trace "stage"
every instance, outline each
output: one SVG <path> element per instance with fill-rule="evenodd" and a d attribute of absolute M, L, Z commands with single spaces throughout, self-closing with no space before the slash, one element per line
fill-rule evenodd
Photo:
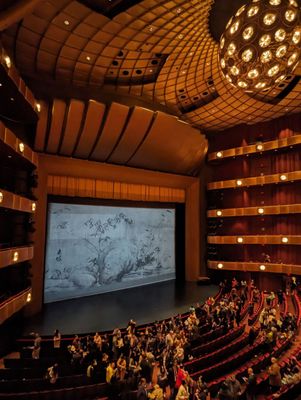
<path fill-rule="evenodd" d="M 63 334 L 86 333 L 100 331 L 111 330 L 117 327 L 125 327 L 131 318 L 135 319 L 138 325 L 158 320 L 167 318 L 171 316 L 188 311 L 190 306 L 198 302 L 202 303 L 207 297 L 216 295 L 218 287 L 214 285 L 202 286 L 198 286 L 196 282 L 187 282 L 183 284 L 179 284 L 174 280 L 97 295 L 56 302 L 44 305 L 42 312 L 34 317 L 25 320 L 23 334 L 26 335 L 32 332 L 38 332 L 42 335 L 52 335 L 56 327 Z"/>

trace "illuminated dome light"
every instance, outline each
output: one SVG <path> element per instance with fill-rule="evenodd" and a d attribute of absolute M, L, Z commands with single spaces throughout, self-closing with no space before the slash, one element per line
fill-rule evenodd
<path fill-rule="evenodd" d="M 290 66 L 298 59 L 298 53 L 296 52 L 294 53 L 290 56 L 288 60 L 287 65 Z"/>
<path fill-rule="evenodd" d="M 298 44 L 300 42 L 301 36 L 301 29 L 299 29 L 295 31 L 292 38 L 292 42 L 295 44 Z"/>
<path fill-rule="evenodd" d="M 285 45 L 281 45 L 276 51 L 276 56 L 277 58 L 281 58 L 284 57 L 287 51 L 287 46 Z"/>
<path fill-rule="evenodd" d="M 270 26 L 276 21 L 276 14 L 272 13 L 269 13 L 264 16 L 263 21 L 265 25 Z"/>
<path fill-rule="evenodd" d="M 2 192 L 0 192 L 0 203 L 4 202 L 3 201 L 4 196 Z"/>
<path fill-rule="evenodd" d="M 239 75 L 240 71 L 235 65 L 232 67 L 231 67 L 230 71 L 232 75 L 236 76 Z"/>
<path fill-rule="evenodd" d="M 237 186 L 241 186 L 243 182 L 241 181 L 243 180 L 237 180 L 236 183 Z"/>
<path fill-rule="evenodd" d="M 222 269 L 223 268 L 223 264 L 222 263 L 218 263 L 217 266 L 217 268 Z"/>
<path fill-rule="evenodd" d="M 257 77 L 258 77 L 259 73 L 257 69 L 253 69 L 249 71 L 247 76 L 249 77 L 247 78 L 253 79 Z"/>
<path fill-rule="evenodd" d="M 228 55 L 232 56 L 235 52 L 236 48 L 236 45 L 232 42 L 231 42 L 228 47 L 227 51 Z"/>
<path fill-rule="evenodd" d="M 27 303 L 31 302 L 32 297 L 31 293 L 28 293 L 27 296 L 26 301 Z"/>
<path fill-rule="evenodd" d="M 288 241 L 289 241 L 287 237 L 282 237 L 281 240 L 282 243 L 288 243 Z"/>
<path fill-rule="evenodd" d="M 267 72 L 267 74 L 269 77 L 273 77 L 274 76 L 279 72 L 280 68 L 279 64 L 275 64 L 274 66 L 270 68 Z"/>
<path fill-rule="evenodd" d="M 259 11 L 259 7 L 257 6 L 252 6 L 248 11 L 247 13 L 248 17 L 252 17 L 256 15 L 258 12 Z"/>
<path fill-rule="evenodd" d="M 261 81 L 263 82 L 258 82 L 255 86 L 256 89 L 261 89 L 265 88 L 267 84 L 265 83 L 267 82 Z"/>
<path fill-rule="evenodd" d="M 276 89 L 280 82 L 289 76 L 293 75 L 294 69 L 298 67 L 300 58 L 301 28 L 300 24 L 301 12 L 300 6 L 293 5 L 287 0 L 262 0 L 248 5 L 243 9 L 239 9 L 239 16 L 233 16 L 229 22 L 229 27 L 221 37 L 223 49 L 219 48 L 219 62 L 224 78 L 228 80 L 232 86 L 247 93 L 265 92 Z M 229 31 L 237 25 L 235 25 L 239 20 L 239 27 L 234 35 Z M 286 11 L 289 19 L 295 18 L 290 23 L 285 16 Z M 253 70 L 258 70 L 258 76 L 254 76 Z M 278 63 L 280 67 L 275 67 Z"/>
<path fill-rule="evenodd" d="M 256 150 L 261 151 L 264 149 L 264 146 L 260 143 L 256 145 Z"/>
<path fill-rule="evenodd" d="M 264 34 L 264 35 L 260 37 L 259 42 L 259 46 L 263 48 L 268 47 L 271 42 L 271 36 L 268 34 Z"/>
<path fill-rule="evenodd" d="M 286 181 L 287 179 L 287 175 L 283 174 L 281 175 L 280 176 L 280 180 L 282 181 Z"/>
<path fill-rule="evenodd" d="M 216 157 L 219 158 L 221 158 L 223 155 L 224 154 L 220 151 L 216 153 Z"/>
<path fill-rule="evenodd" d="M 245 5 L 243 6 L 236 12 L 235 16 L 240 16 L 243 11 L 244 11 L 246 6 Z"/>
<path fill-rule="evenodd" d="M 270 62 L 272 60 L 273 56 L 271 51 L 269 50 L 267 50 L 263 52 L 260 57 L 260 61 L 264 64 Z"/>
<path fill-rule="evenodd" d="M 242 34 L 244 40 L 248 40 L 252 37 L 254 32 L 254 28 L 251 26 L 249 26 L 245 28 Z"/>
<path fill-rule="evenodd" d="M 237 21 L 231 26 L 230 31 L 230 33 L 233 34 L 238 30 L 240 23 L 241 22 Z"/>
<path fill-rule="evenodd" d="M 282 75 L 278 77 L 275 81 L 277 83 L 281 82 L 282 81 L 286 78 L 286 75 Z"/>
<path fill-rule="evenodd" d="M 16 250 L 13 254 L 13 262 L 17 262 L 19 258 L 19 254 Z"/>
<path fill-rule="evenodd" d="M 248 83 L 244 81 L 240 80 L 237 82 L 237 85 L 242 88 L 247 88 L 248 87 Z"/>
<path fill-rule="evenodd" d="M 264 208 L 258 208 L 257 210 L 258 214 L 264 214 Z"/>
<path fill-rule="evenodd" d="M 252 50 L 248 48 L 249 49 L 247 49 L 243 52 L 241 57 L 243 61 L 247 62 L 251 61 L 251 60 L 253 57 L 253 52 Z"/>
<path fill-rule="evenodd" d="M 285 30 L 281 28 L 276 31 L 274 36 L 276 41 L 278 42 L 282 42 L 286 37 L 286 32 Z"/>
<path fill-rule="evenodd" d="M 266 266 L 264 265 L 260 265 L 259 268 L 261 271 L 265 271 L 266 270 Z"/>
<path fill-rule="evenodd" d="M 237 237 L 236 241 L 238 242 L 236 243 L 243 243 L 244 239 L 241 237 Z"/>
<path fill-rule="evenodd" d="M 226 27 L 227 30 L 231 25 L 233 21 L 233 18 L 231 18 L 227 24 Z"/>
<path fill-rule="evenodd" d="M 297 15 L 295 11 L 289 9 L 289 11 L 288 9 L 285 13 L 285 19 L 289 22 L 293 22 L 295 20 L 296 16 Z"/>

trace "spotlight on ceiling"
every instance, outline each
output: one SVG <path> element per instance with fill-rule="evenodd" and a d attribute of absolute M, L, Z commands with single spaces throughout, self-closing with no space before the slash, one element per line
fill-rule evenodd
<path fill-rule="evenodd" d="M 223 76 L 233 86 L 246 92 L 255 93 L 274 88 L 288 76 L 292 74 L 300 60 L 301 35 L 300 16 L 300 8 L 295 0 L 254 0 L 239 9 L 230 19 L 220 40 L 219 53 L 219 62 Z"/>

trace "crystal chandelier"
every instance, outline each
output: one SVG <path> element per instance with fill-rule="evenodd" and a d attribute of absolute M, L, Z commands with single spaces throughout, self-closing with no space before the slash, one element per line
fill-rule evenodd
<path fill-rule="evenodd" d="M 265 92 L 276 86 L 295 70 L 300 60 L 301 44 L 301 27 L 300 8 L 296 0 L 254 0 L 240 8 L 227 24 L 226 29 L 220 40 L 219 55 L 219 63 L 223 74 L 230 84 L 246 92 Z"/>

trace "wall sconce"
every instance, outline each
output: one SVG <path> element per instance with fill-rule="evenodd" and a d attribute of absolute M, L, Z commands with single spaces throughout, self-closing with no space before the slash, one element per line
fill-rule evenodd
<path fill-rule="evenodd" d="M 26 301 L 27 303 L 31 302 L 32 297 L 31 293 L 28 293 L 27 296 Z"/>
<path fill-rule="evenodd" d="M 283 174 L 281 175 L 280 176 L 280 180 L 283 181 L 287 180 L 287 175 Z"/>
<path fill-rule="evenodd" d="M 24 152 L 25 148 L 25 146 L 23 142 L 20 142 L 18 148 L 19 146 L 19 150 L 22 154 Z"/>
<path fill-rule="evenodd" d="M 288 243 L 288 238 L 286 237 L 282 237 L 281 240 L 282 243 Z"/>
<path fill-rule="evenodd" d="M 2 192 L 0 192 L 0 203 L 4 202 L 3 201 L 4 196 Z"/>
<path fill-rule="evenodd" d="M 216 153 L 216 157 L 219 158 L 221 158 L 223 156 L 223 152 L 220 151 Z"/>
<path fill-rule="evenodd" d="M 237 237 L 237 243 L 243 243 L 244 239 L 241 237 Z"/>
<path fill-rule="evenodd" d="M 36 103 L 36 105 L 35 106 L 38 113 L 41 111 L 41 104 L 40 103 Z"/>
<path fill-rule="evenodd" d="M 13 262 L 17 262 L 19 258 L 19 254 L 16 250 L 13 254 Z"/>
<path fill-rule="evenodd" d="M 223 264 L 222 263 L 218 263 L 217 266 L 218 269 L 222 269 L 223 268 Z"/>
<path fill-rule="evenodd" d="M 35 212 L 36 210 L 36 204 L 34 201 L 31 206 L 32 212 Z"/>
<path fill-rule="evenodd" d="M 5 63 L 8 69 L 9 68 L 10 68 L 12 64 L 11 61 L 10 57 L 9 56 L 5 56 L 4 59 Z"/>
<path fill-rule="evenodd" d="M 257 210 L 258 214 L 264 214 L 264 208 L 258 208 Z"/>
<path fill-rule="evenodd" d="M 256 145 L 256 149 L 259 151 L 262 151 L 264 148 L 263 144 L 260 143 Z"/>
<path fill-rule="evenodd" d="M 243 180 L 236 180 L 236 184 L 237 186 L 241 186 L 243 182 L 241 181 Z"/>
<path fill-rule="evenodd" d="M 221 210 L 217 210 L 216 213 L 217 216 L 222 216 L 222 211 Z"/>
<path fill-rule="evenodd" d="M 260 265 L 259 268 L 261 271 L 265 271 L 266 267 L 265 265 Z"/>

